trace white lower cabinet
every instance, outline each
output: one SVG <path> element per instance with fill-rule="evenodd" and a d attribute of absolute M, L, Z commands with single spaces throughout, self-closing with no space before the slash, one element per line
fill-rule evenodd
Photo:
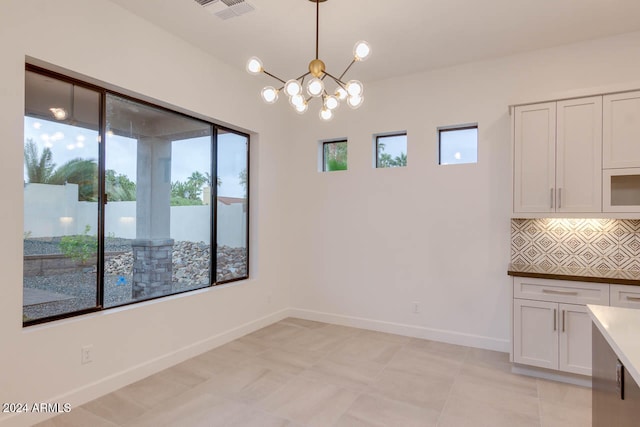
<path fill-rule="evenodd" d="M 557 312 L 558 304 L 549 302 L 518 299 L 514 299 L 514 362 L 550 369 L 558 369 L 558 351 Z"/>
<path fill-rule="evenodd" d="M 592 322 L 587 311 L 587 306 L 566 304 L 559 304 L 559 358 L 558 369 L 562 371 L 585 375 L 591 375 L 592 371 Z"/>
<path fill-rule="evenodd" d="M 626 285 L 610 285 L 610 305 L 617 307 L 636 308 L 636 309 L 640 308 L 640 286 Z"/>
<path fill-rule="evenodd" d="M 592 369 L 591 344 L 591 321 L 585 304 L 609 305 L 609 285 L 596 283 L 574 282 L 532 278 L 514 277 L 513 324 L 513 359 L 516 363 L 577 374 L 591 375 Z"/>
<path fill-rule="evenodd" d="M 591 322 L 585 306 L 570 304 L 562 304 L 553 302 L 518 299 L 514 299 L 514 362 L 528 365 L 586 375 L 591 375 Z"/>

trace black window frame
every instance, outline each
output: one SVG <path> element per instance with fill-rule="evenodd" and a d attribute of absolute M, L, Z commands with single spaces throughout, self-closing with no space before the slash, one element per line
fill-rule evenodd
<path fill-rule="evenodd" d="M 348 140 L 347 138 L 343 138 L 341 139 L 332 140 L 324 141 L 322 143 L 322 172 L 337 172 L 335 171 L 331 171 L 326 169 L 327 163 L 326 152 L 325 148 L 327 145 L 343 143 L 347 146 L 347 154 L 348 152 Z M 347 155 L 347 166 L 348 164 L 348 153 Z"/>
<path fill-rule="evenodd" d="M 398 166 L 392 167 L 380 166 L 379 160 L 380 160 L 379 142 L 380 138 L 387 138 L 403 136 L 406 138 L 407 146 L 407 165 L 408 163 L 408 134 L 405 130 L 401 132 L 387 133 L 383 134 L 379 134 L 375 135 L 375 169 L 385 169 L 399 167 L 405 167 L 407 166 Z"/>
<path fill-rule="evenodd" d="M 442 163 L 442 133 L 474 129 L 478 130 L 478 123 L 472 124 L 459 125 L 440 127 L 438 129 L 438 165 L 447 166 L 454 165 L 456 163 L 446 164 Z M 457 163 L 458 164 L 472 164 L 477 163 L 477 158 L 475 162 Z M 478 138 L 476 135 L 476 154 L 478 147 Z"/>
<path fill-rule="evenodd" d="M 141 98 L 126 94 L 92 83 L 35 65 L 25 62 L 25 72 L 32 72 L 100 93 L 99 124 L 99 136 L 100 140 L 98 166 L 98 199 L 97 238 L 98 246 L 97 251 L 96 306 L 92 307 L 35 319 L 23 320 L 23 327 L 31 326 L 83 315 L 141 303 L 248 279 L 250 278 L 250 229 L 251 219 L 250 210 L 251 178 L 250 153 L 251 141 L 250 134 L 219 124 L 213 121 L 190 115 Z M 210 229 L 210 276 L 209 285 L 194 289 L 185 290 L 165 295 L 157 296 L 113 306 L 104 307 L 104 269 L 105 212 L 104 207 L 107 202 L 106 198 L 105 177 L 105 144 L 101 142 L 106 141 L 106 105 L 107 93 L 116 96 L 154 108 L 208 124 L 211 128 L 211 176 L 215 178 L 218 174 L 217 162 L 218 138 L 219 131 L 236 134 L 245 137 L 247 141 L 246 213 L 247 217 L 245 238 L 246 252 L 246 275 L 226 280 L 217 281 L 217 206 L 218 190 L 217 185 L 211 185 L 210 217 L 212 222 Z"/>

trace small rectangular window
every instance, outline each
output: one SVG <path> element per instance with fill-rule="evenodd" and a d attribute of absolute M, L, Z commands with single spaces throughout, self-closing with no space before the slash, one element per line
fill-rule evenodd
<path fill-rule="evenodd" d="M 477 163 L 478 147 L 478 129 L 477 125 L 465 125 L 462 126 L 439 128 L 439 164 L 442 165 Z"/>
<path fill-rule="evenodd" d="M 322 147 L 323 165 L 323 171 L 325 172 L 332 171 L 347 170 L 347 140 L 339 141 L 324 142 Z"/>
<path fill-rule="evenodd" d="M 375 162 L 376 168 L 405 167 L 407 164 L 407 133 L 398 133 L 400 134 L 377 135 L 375 141 L 376 160 Z"/>

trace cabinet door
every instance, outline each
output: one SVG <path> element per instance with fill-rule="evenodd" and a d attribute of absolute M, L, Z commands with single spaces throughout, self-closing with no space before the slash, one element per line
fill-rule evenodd
<path fill-rule="evenodd" d="M 603 97 L 603 168 L 627 168 L 640 167 L 640 91 L 619 94 L 607 95 Z"/>
<path fill-rule="evenodd" d="M 592 340 L 591 321 L 586 306 L 569 304 L 559 304 L 559 370 L 584 375 L 591 375 L 592 369 Z"/>
<path fill-rule="evenodd" d="M 593 363 L 592 386 L 592 427 L 608 427 L 621 425 L 621 407 L 623 402 L 620 398 L 617 389 L 616 372 L 617 356 L 595 324 L 592 327 L 592 341 Z"/>
<path fill-rule="evenodd" d="M 601 212 L 602 206 L 602 96 L 561 101 L 557 103 L 556 165 L 556 212 Z"/>
<path fill-rule="evenodd" d="M 603 178 L 603 212 L 615 212 L 636 213 L 640 212 L 640 168 L 620 168 L 618 169 L 604 169 L 602 174 Z"/>
<path fill-rule="evenodd" d="M 514 113 L 514 212 L 553 212 L 555 208 L 555 147 L 556 125 L 556 102 L 515 107 Z"/>
<path fill-rule="evenodd" d="M 640 388 L 630 373 L 629 373 L 625 367 L 623 372 L 624 380 L 624 400 L 622 404 L 621 421 L 622 421 L 621 425 L 624 427 L 629 426 L 633 426 L 637 427 L 640 416 Z"/>
<path fill-rule="evenodd" d="M 529 300 L 514 299 L 514 362 L 551 369 L 558 369 L 558 328 L 557 315 L 558 303 Z"/>

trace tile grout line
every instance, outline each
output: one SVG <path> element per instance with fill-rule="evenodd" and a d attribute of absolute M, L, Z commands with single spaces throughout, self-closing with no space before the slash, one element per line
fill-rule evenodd
<path fill-rule="evenodd" d="M 450 402 L 454 387 L 460 376 L 463 368 L 467 363 L 469 357 L 470 351 L 467 349 L 465 356 L 458 370 L 455 374 L 446 398 L 445 403 L 442 408 L 436 422 L 436 426 L 440 425 L 442 418 Z"/>
<path fill-rule="evenodd" d="M 542 400 L 540 397 L 540 379 L 536 379 L 536 395 L 538 403 L 538 417 L 539 425 L 541 426 L 543 425 L 542 408 Z"/>

